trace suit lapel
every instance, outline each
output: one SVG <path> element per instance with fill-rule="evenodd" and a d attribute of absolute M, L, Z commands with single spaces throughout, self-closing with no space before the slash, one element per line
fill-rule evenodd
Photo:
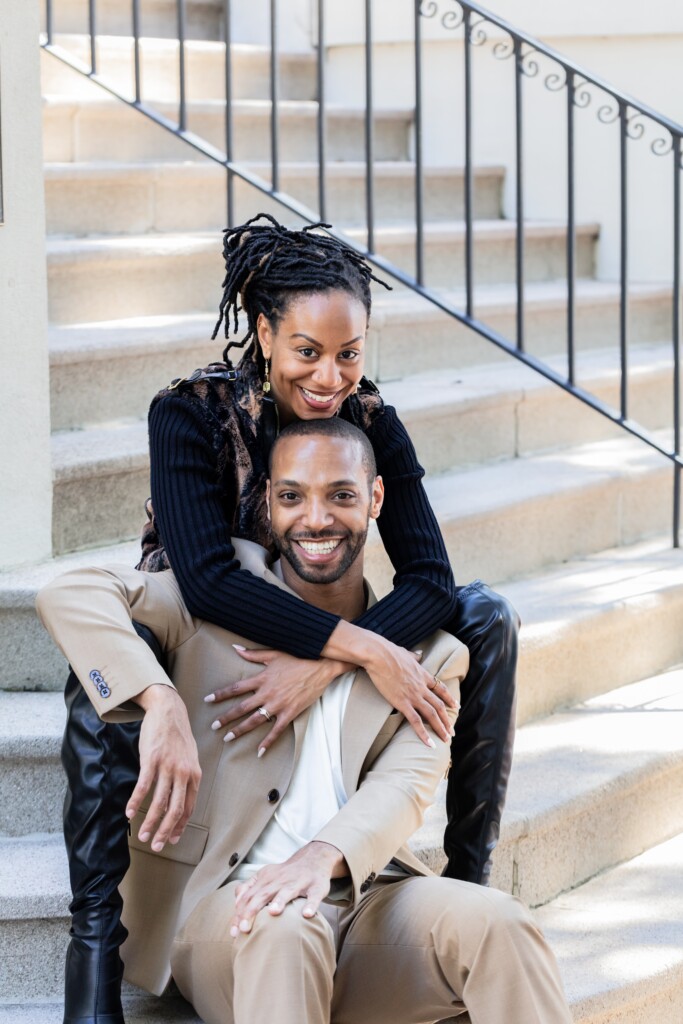
<path fill-rule="evenodd" d="M 347 795 L 355 792 L 364 760 L 377 734 L 391 712 L 391 706 L 379 692 L 363 669 L 358 669 L 348 700 L 342 728 L 342 771 L 344 784 Z"/>

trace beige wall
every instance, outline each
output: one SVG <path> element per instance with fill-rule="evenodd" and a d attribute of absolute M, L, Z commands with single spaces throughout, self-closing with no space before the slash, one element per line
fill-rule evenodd
<path fill-rule="evenodd" d="M 0 233 L 0 568 L 41 559 L 51 554 L 51 479 L 44 207 L 38 36 L 39 26 L 39 0 L 0 0 L 0 108 L 4 205 L 4 221 Z"/>

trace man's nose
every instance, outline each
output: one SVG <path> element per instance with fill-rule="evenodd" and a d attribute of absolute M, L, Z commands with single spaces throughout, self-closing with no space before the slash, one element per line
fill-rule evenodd
<path fill-rule="evenodd" d="M 330 527 L 334 521 L 334 517 L 326 502 L 322 499 L 312 498 L 307 501 L 304 511 L 303 520 L 308 528 L 313 531 L 318 531 Z"/>

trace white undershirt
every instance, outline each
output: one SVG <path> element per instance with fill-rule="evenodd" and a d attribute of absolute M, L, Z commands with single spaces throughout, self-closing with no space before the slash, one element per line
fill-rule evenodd
<path fill-rule="evenodd" d="M 248 878 L 265 865 L 282 863 L 314 838 L 348 800 L 342 777 L 341 748 L 342 725 L 348 699 L 356 673 L 351 670 L 335 679 L 311 707 L 299 759 L 295 767 L 289 787 L 269 823 L 247 854 L 244 861 L 231 877 L 235 879 Z"/>

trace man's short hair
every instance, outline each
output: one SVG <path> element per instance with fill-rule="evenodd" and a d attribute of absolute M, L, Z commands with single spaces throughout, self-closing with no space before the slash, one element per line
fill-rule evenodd
<path fill-rule="evenodd" d="M 341 438 L 360 447 L 363 467 L 367 473 L 369 488 L 377 475 L 377 467 L 374 451 L 370 442 L 365 434 L 359 429 L 347 421 L 336 417 L 318 419 L 304 420 L 297 420 L 283 428 L 278 435 L 271 449 L 269 457 L 269 476 L 272 471 L 272 463 L 275 451 L 281 440 L 290 437 L 303 437 L 316 436 Z"/>

